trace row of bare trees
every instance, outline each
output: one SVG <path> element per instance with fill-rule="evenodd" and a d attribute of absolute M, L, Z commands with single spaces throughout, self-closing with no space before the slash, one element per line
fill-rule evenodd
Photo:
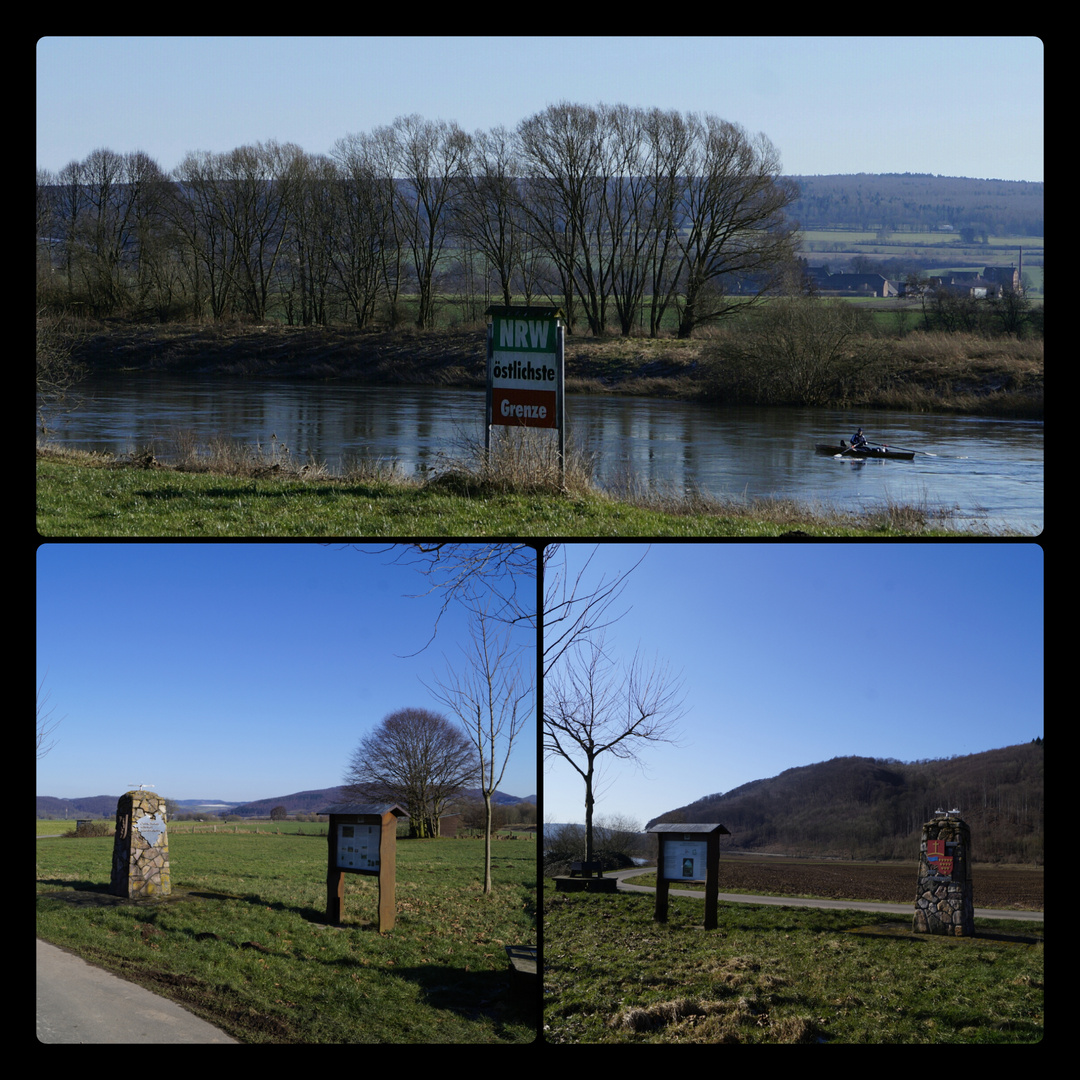
<path fill-rule="evenodd" d="M 594 334 L 646 326 L 654 337 L 666 319 L 683 336 L 732 310 L 731 285 L 741 278 L 764 288 L 793 257 L 793 227 L 784 216 L 798 189 L 781 177 L 779 154 L 768 139 L 713 116 L 632 107 L 559 103 L 507 129 L 467 133 L 455 123 L 407 116 L 370 132 L 346 135 L 325 155 L 311 155 L 292 143 L 261 142 L 224 153 L 192 152 L 169 174 L 144 153 L 100 149 L 52 174 L 40 170 L 37 177 L 38 301 L 61 308 L 79 304 L 95 316 L 124 314 L 162 318 L 281 317 L 294 324 L 404 322 L 408 305 L 418 327 L 433 327 L 441 296 L 465 301 L 467 318 L 478 317 L 485 303 L 543 300 L 563 306 L 572 329 L 582 319 Z"/>

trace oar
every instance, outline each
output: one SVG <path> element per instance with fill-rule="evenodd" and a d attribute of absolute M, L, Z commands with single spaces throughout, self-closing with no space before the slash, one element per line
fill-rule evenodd
<path fill-rule="evenodd" d="M 935 457 L 939 456 L 933 453 L 916 450 L 914 450 L 893 444 L 875 444 L 871 443 L 870 445 L 879 446 L 884 449 L 896 449 L 901 451 L 910 452 Z"/>

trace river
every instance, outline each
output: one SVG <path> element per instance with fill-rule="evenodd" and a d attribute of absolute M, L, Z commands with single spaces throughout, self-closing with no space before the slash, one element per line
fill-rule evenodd
<path fill-rule="evenodd" d="M 1037 534 L 1043 530 L 1043 422 L 898 412 L 861 413 L 815 409 L 729 408 L 652 398 L 569 395 L 566 426 L 571 444 L 595 455 L 594 478 L 600 486 L 622 483 L 630 475 L 638 487 L 746 498 L 781 497 L 840 510 L 862 511 L 889 502 L 948 509 L 950 526 L 969 530 Z M 48 437 L 57 444 L 122 454 L 152 443 L 159 458 L 167 461 L 169 443 L 177 430 L 192 431 L 201 443 L 222 435 L 249 444 L 288 446 L 294 458 L 314 457 L 336 471 L 358 457 L 393 462 L 406 474 L 442 468 L 470 440 L 482 440 L 483 391 L 420 386 L 370 387 L 356 384 L 141 374 L 137 376 L 94 377 L 80 385 L 81 407 L 59 421 Z M 861 424 L 869 440 L 920 451 L 912 462 L 839 459 L 814 454 L 814 444 L 847 438 Z"/>

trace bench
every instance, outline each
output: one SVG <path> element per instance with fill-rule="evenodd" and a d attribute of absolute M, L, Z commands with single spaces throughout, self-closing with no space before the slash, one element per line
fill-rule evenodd
<path fill-rule="evenodd" d="M 536 945 L 515 945 L 504 947 L 509 957 L 511 986 L 517 989 L 525 989 L 534 993 L 537 985 Z"/>
<path fill-rule="evenodd" d="M 602 877 L 602 864 L 598 861 L 591 862 L 585 861 L 576 861 L 571 864 L 570 876 L 573 877 Z"/>
<path fill-rule="evenodd" d="M 618 891 L 619 879 L 615 876 L 603 877 L 602 864 L 598 861 L 577 861 L 570 863 L 570 875 L 556 875 L 555 880 L 556 891 L 579 891 L 613 893 Z"/>

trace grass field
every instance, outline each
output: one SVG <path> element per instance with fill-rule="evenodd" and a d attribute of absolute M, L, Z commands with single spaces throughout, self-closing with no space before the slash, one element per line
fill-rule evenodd
<path fill-rule="evenodd" d="M 918 505 L 887 505 L 859 516 L 781 499 L 742 500 L 629 493 L 622 499 L 595 490 L 512 491 L 458 474 L 424 484 L 328 477 L 312 479 L 238 476 L 113 466 L 99 457 L 39 450 L 37 466 L 37 529 L 40 537 L 275 537 L 364 536 L 369 538 L 413 536 L 452 537 L 774 537 L 796 529 L 813 536 L 944 536 L 957 534 L 932 508 Z"/>
<path fill-rule="evenodd" d="M 922 1043 L 1026 1043 L 1040 1041 L 1043 1031 L 1043 924 L 976 920 L 977 937 L 956 939 L 910 933 L 910 920 L 868 913 L 720 903 L 718 930 L 702 930 L 704 900 L 672 896 L 666 925 L 654 922 L 654 898 L 647 894 L 547 893 L 544 905 L 544 1038 L 552 1043 Z"/>
<path fill-rule="evenodd" d="M 377 879 L 347 874 L 342 928 L 326 925 L 326 841 L 322 836 L 241 832 L 187 834 L 169 831 L 172 896 L 156 902 L 131 903 L 107 894 L 113 838 L 37 840 L 37 936 L 172 999 L 244 1042 L 321 1043 L 523 1043 L 536 1038 L 536 1003 L 533 995 L 511 992 L 505 945 L 536 944 L 536 844 L 526 841 L 496 843 L 492 855 L 493 895 L 483 896 L 483 841 L 400 841 L 397 848 L 396 923 L 392 932 L 377 931 Z"/>
<path fill-rule="evenodd" d="M 986 245 L 974 244 L 962 245 L 958 233 L 935 231 L 916 232 L 896 231 L 889 233 L 886 240 L 879 240 L 877 230 L 807 229 L 800 231 L 799 236 L 803 244 L 820 243 L 876 244 L 901 248 L 913 246 L 943 247 L 947 249 L 962 247 L 965 252 L 992 249 L 1015 250 L 1021 248 L 1042 253 L 1045 240 L 1044 236 L 990 236 Z"/>

